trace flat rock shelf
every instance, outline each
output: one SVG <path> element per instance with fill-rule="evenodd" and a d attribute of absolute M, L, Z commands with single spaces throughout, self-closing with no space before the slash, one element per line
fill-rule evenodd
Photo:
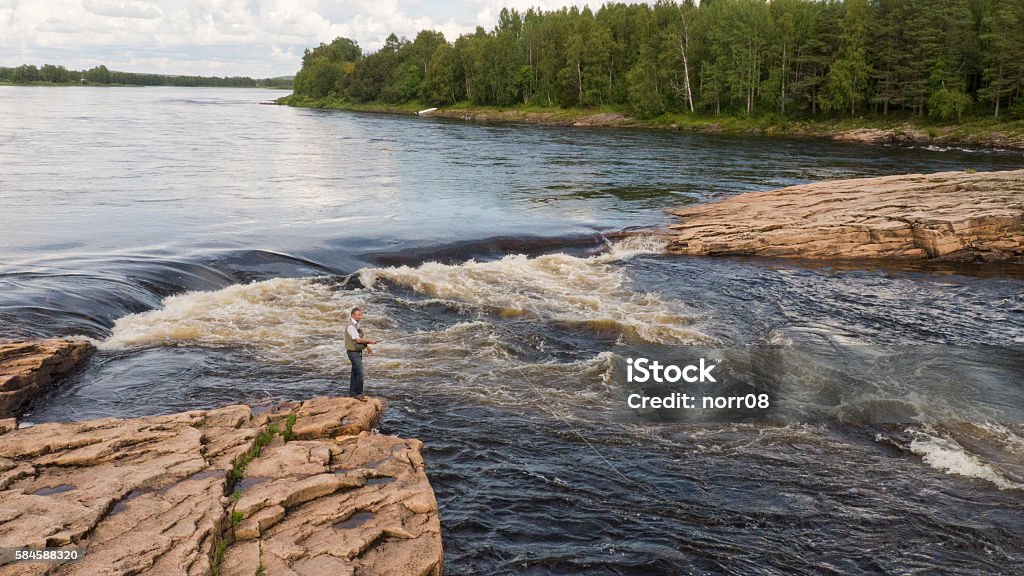
<path fill-rule="evenodd" d="M 132 419 L 107 418 L 73 423 L 50 423 L 8 430 L 0 435 L 0 547 L 79 547 L 85 549 L 84 560 L 67 564 L 15 563 L 0 567 L 0 575 L 125 575 L 129 574 L 238 575 L 440 575 L 444 567 L 437 503 L 426 475 L 419 441 L 373 433 L 385 406 L 380 399 L 321 398 L 254 409 L 243 405 Z"/>
<path fill-rule="evenodd" d="M 671 211 L 680 220 L 666 230 L 669 252 L 696 255 L 737 255 L 837 259 L 931 259 L 957 261 L 1024 262 L 1024 170 L 992 172 L 946 172 L 831 181 L 739 195 L 725 200 Z"/>

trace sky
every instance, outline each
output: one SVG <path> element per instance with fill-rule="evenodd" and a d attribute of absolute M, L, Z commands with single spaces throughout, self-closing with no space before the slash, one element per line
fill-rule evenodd
<path fill-rule="evenodd" d="M 55 64 L 82 70 L 102 63 L 113 70 L 170 74 L 269 77 L 294 74 L 300 66 L 303 50 L 339 36 L 354 38 L 365 51 L 377 50 L 390 32 L 412 39 L 420 29 L 440 30 L 450 40 L 479 26 L 492 29 L 503 6 L 523 10 L 532 5 L 547 9 L 574 4 L 581 6 L 588 2 L 565 0 L 428 0 L 403 2 L 389 0 L 0 0 L 0 66 Z M 601 2 L 589 2 L 595 8 Z"/>

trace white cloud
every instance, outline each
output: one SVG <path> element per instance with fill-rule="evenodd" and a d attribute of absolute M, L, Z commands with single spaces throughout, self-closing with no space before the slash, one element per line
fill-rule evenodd
<path fill-rule="evenodd" d="M 156 71 L 187 74 L 238 74 L 263 77 L 290 74 L 298 70 L 303 50 L 342 35 L 356 40 L 364 50 L 377 50 L 390 32 L 411 38 L 421 29 L 441 30 L 449 40 L 473 31 L 478 24 L 490 30 L 503 6 L 524 10 L 531 5 L 554 9 L 566 3 L 559 0 L 479 0 L 430 2 L 386 0 L 41 0 L 28 1 L 0 0 L 0 66 L 52 63 L 83 69 L 99 64 L 124 71 Z"/>
<path fill-rule="evenodd" d="M 149 19 L 159 18 L 162 14 L 158 7 L 150 3 L 139 1 L 90 0 L 83 0 L 82 5 L 88 11 L 98 15 L 114 17 Z"/>
<path fill-rule="evenodd" d="M 522 14 L 530 8 L 539 8 L 543 10 L 554 10 L 562 7 L 575 5 L 581 8 L 587 5 L 593 10 L 597 10 L 604 2 L 599 2 L 552 0 L 470 0 L 466 3 L 476 7 L 476 23 L 488 30 L 492 29 L 497 22 L 499 14 L 503 8 L 516 9 Z"/>

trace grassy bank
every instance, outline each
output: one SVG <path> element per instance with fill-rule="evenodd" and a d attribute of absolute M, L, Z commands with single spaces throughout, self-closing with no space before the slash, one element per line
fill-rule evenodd
<path fill-rule="evenodd" d="M 633 116 L 625 109 L 613 107 L 579 108 L 561 108 L 520 105 L 511 107 L 473 106 L 466 102 L 438 108 L 431 116 L 478 122 L 506 122 L 561 126 L 591 126 L 663 129 L 693 132 L 743 135 L 748 134 L 817 137 L 874 144 L 900 143 L 907 144 L 963 145 L 1024 150 L 1024 121 L 997 121 L 992 118 L 976 118 L 954 123 L 940 123 L 924 118 L 897 116 L 870 116 L 824 120 L 810 119 L 789 119 L 777 115 L 747 116 L 707 116 L 696 114 L 668 113 L 652 118 L 641 119 Z M 313 99 L 291 95 L 277 100 L 279 104 L 301 107 L 395 114 L 412 114 L 432 106 L 419 102 L 410 102 L 398 104 L 372 103 L 355 103 L 333 98 Z"/>

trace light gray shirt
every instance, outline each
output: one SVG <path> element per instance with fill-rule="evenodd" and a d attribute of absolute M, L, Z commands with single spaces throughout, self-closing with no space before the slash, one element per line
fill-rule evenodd
<path fill-rule="evenodd" d="M 350 319 L 350 322 L 347 328 L 347 332 L 350 337 L 354 340 L 360 337 L 358 331 L 358 322 L 353 319 Z"/>

